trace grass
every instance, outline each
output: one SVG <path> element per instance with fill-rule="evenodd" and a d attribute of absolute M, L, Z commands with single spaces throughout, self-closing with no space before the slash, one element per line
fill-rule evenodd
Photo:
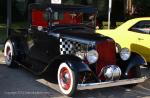
<path fill-rule="evenodd" d="M 3 45 L 5 41 L 7 36 L 6 29 L 6 25 L 4 24 L 0 24 L 0 52 L 4 49 L 3 48 L 1 45 Z"/>
<path fill-rule="evenodd" d="M 103 22 L 103 29 L 108 29 L 108 22 Z M 121 25 L 122 24 L 124 23 L 122 22 L 116 22 L 117 27 Z"/>
<path fill-rule="evenodd" d="M 7 36 L 6 29 L 6 24 L 0 24 L 0 44 L 4 44 L 4 40 L 5 41 Z M 11 28 L 17 29 L 22 27 L 26 27 L 24 26 L 28 24 L 24 22 L 18 22 L 20 23 L 15 23 L 11 25 Z"/>
<path fill-rule="evenodd" d="M 27 27 L 28 23 L 26 22 L 16 22 L 18 23 L 13 23 L 11 26 L 12 28 L 17 29 Z"/>
<path fill-rule="evenodd" d="M 0 44 L 4 44 L 4 42 L 7 36 L 6 29 L 6 25 L 4 24 L 0 24 Z"/>
<path fill-rule="evenodd" d="M 4 47 L 0 47 L 0 54 L 3 53 Z"/>
<path fill-rule="evenodd" d="M 0 29 L 2 29 L 6 27 L 6 25 L 4 24 L 0 24 Z"/>

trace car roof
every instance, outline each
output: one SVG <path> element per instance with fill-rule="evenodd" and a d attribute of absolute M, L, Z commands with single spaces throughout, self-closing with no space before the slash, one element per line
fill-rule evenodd
<path fill-rule="evenodd" d="M 47 4 L 33 3 L 35 4 L 31 4 L 30 7 L 31 9 L 31 7 L 34 8 L 38 9 L 39 8 L 40 9 L 51 8 L 52 11 L 63 11 L 61 10 L 72 11 L 79 12 L 92 13 L 97 12 L 97 8 L 91 6 L 77 5 L 72 5 L 58 4 Z"/>
<path fill-rule="evenodd" d="M 140 21 L 149 20 L 150 20 L 150 17 L 139 17 L 141 18 L 137 18 L 131 19 L 127 21 L 121 25 L 117 28 L 115 29 L 118 29 L 125 30 L 130 28 L 134 25 Z"/>
<path fill-rule="evenodd" d="M 150 20 L 150 17 L 139 17 L 141 18 L 136 18 L 129 20 L 132 21 L 137 21 L 146 20 Z"/>

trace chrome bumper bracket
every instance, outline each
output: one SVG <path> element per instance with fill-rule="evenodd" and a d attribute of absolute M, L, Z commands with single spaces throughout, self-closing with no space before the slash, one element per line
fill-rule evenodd
<path fill-rule="evenodd" d="M 129 79 L 119 80 L 106 82 L 96 83 L 90 83 L 82 84 L 78 84 L 77 88 L 78 90 L 93 89 L 103 88 L 117 86 L 125 85 L 132 84 L 140 83 L 144 82 L 147 78 L 146 75 L 145 77 L 137 78 Z"/>

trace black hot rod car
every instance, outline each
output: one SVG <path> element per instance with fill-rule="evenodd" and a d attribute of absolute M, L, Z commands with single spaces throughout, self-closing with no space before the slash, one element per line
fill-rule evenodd
<path fill-rule="evenodd" d="M 55 77 L 58 82 L 59 87 L 61 91 L 64 95 L 71 96 L 75 93 L 76 90 L 110 87 L 112 86 L 133 84 L 137 83 L 144 82 L 145 78 L 141 76 L 139 68 L 140 64 L 133 65 L 129 59 L 126 65 L 117 64 L 115 43 L 113 39 L 95 33 L 96 19 L 97 10 L 93 7 L 88 6 L 66 5 L 54 5 L 50 4 L 46 5 L 40 4 L 31 4 L 29 7 L 29 27 L 27 28 L 15 29 L 11 28 L 8 39 L 5 44 L 4 50 L 4 54 L 6 63 L 9 67 L 16 67 L 18 64 L 23 66 L 36 74 L 42 75 L 45 72 L 49 72 L 48 74 L 49 78 Z"/>

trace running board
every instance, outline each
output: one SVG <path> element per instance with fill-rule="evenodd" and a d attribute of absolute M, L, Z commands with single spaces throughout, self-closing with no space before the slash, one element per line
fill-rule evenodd
<path fill-rule="evenodd" d="M 117 86 L 125 85 L 132 84 L 140 83 L 144 82 L 147 78 L 146 75 L 145 77 L 137 78 L 130 79 L 120 80 L 106 82 L 96 83 L 90 83 L 82 84 L 78 84 L 77 88 L 78 90 L 93 89 L 103 88 Z"/>

